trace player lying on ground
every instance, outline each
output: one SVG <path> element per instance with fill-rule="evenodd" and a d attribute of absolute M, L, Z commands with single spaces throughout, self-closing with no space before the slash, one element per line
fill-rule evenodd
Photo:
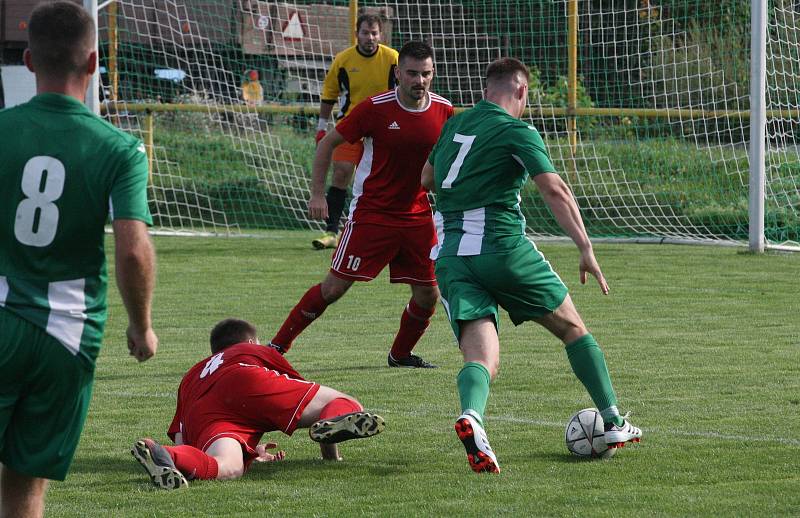
<path fill-rule="evenodd" d="M 505 308 L 515 326 L 533 319 L 563 341 L 572 370 L 585 387 L 604 419 L 606 440 L 611 448 L 639 439 L 642 432 L 620 415 L 603 353 L 587 329 L 570 298 L 565 285 L 525 233 L 525 220 L 519 207 L 521 188 L 530 175 L 557 221 L 580 249 L 580 277 L 583 284 L 588 273 L 595 277 L 605 295 L 609 288 L 597 263 L 577 205 L 568 186 L 557 175 L 537 129 L 519 119 L 527 104 L 529 71 L 525 65 L 512 57 L 494 61 L 487 69 L 485 99 L 447 122 L 422 172 L 422 185 L 435 189 L 437 197 L 437 224 L 441 240 L 432 253 L 443 302 L 465 362 L 457 378 L 462 414 L 454 425 L 474 471 L 499 472 L 499 464 L 487 440 L 482 421 L 489 393 L 489 385 L 499 368 L 498 306 Z"/>
<path fill-rule="evenodd" d="M 399 85 L 397 89 L 366 99 L 320 141 L 315 155 L 309 213 L 314 220 L 328 217 L 328 207 L 324 194 L 325 180 L 333 149 L 345 141 L 352 143 L 364 139 L 364 154 L 357 169 L 350 214 L 333 257 L 330 270 L 322 282 L 310 288 L 292 310 L 270 344 L 285 353 L 300 333 L 349 290 L 355 281 L 372 281 L 388 264 L 390 271 L 390 282 L 410 284 L 411 297 L 402 314 L 399 329 L 387 358 L 390 367 L 423 368 L 435 367 L 411 352 L 430 323 L 439 295 L 429 250 L 437 242 L 428 197 L 420 184 L 420 171 L 445 122 L 454 112 L 449 101 L 429 91 L 434 74 L 433 51 L 425 42 L 412 41 L 405 44 L 399 52 L 399 63 L 396 73 Z"/>
<path fill-rule="evenodd" d="M 147 472 L 155 485 L 167 489 L 185 487 L 191 479 L 229 479 L 241 477 L 253 462 L 281 460 L 285 453 L 270 454 L 267 450 L 276 447 L 275 443 L 259 444 L 262 434 L 278 430 L 290 436 L 297 428 L 308 428 L 311 439 L 320 443 L 322 457 L 327 460 L 340 460 L 337 443 L 351 439 L 369 437 L 381 432 L 385 426 L 382 417 L 364 411 L 360 403 L 350 396 L 302 378 L 277 350 L 259 344 L 254 325 L 242 320 L 226 319 L 217 324 L 212 331 L 210 339 L 212 355 L 193 366 L 184 377 L 179 387 L 176 412 L 168 433 L 176 446 L 163 446 L 148 437 L 134 443 L 131 453 Z"/>

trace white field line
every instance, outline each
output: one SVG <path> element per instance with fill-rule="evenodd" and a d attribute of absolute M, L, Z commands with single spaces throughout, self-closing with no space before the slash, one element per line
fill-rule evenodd
<path fill-rule="evenodd" d="M 698 437 L 728 441 L 774 443 L 800 447 L 800 439 L 769 436 L 752 436 L 737 434 L 725 434 L 714 431 L 686 431 L 674 429 L 654 428 L 643 428 L 643 439 L 646 441 L 649 434 L 658 434 L 689 437 Z M 487 422 L 497 421 L 524 424 L 552 428 L 564 428 L 564 424 L 551 421 L 516 417 L 512 416 L 499 416 L 493 415 L 486 418 Z M 176 400 L 176 394 L 160 392 L 156 393 L 149 393 L 122 391 L 103 391 L 94 390 L 95 394 L 100 394 L 104 396 L 128 398 L 140 398 L 144 397 L 169 399 Z M 385 408 L 369 408 L 370 411 L 387 415 L 397 414 L 416 417 L 430 417 L 437 414 L 431 412 L 409 411 L 401 411 Z"/>
<path fill-rule="evenodd" d="M 688 437 L 699 437 L 729 441 L 752 442 L 761 442 L 783 444 L 793 446 L 800 446 L 800 439 L 768 436 L 751 436 L 735 434 L 725 434 L 713 431 L 685 431 L 673 429 L 651 428 L 643 428 L 643 441 L 651 433 L 655 434 L 672 435 Z M 486 422 L 499 421 L 531 425 L 552 428 L 564 428 L 565 424 L 551 421 L 522 418 L 511 416 L 499 416 L 493 415 L 486 418 Z M 434 414 L 414 411 L 396 411 L 388 409 L 372 409 L 378 413 L 383 412 L 387 414 L 400 414 L 414 416 L 426 417 Z"/>

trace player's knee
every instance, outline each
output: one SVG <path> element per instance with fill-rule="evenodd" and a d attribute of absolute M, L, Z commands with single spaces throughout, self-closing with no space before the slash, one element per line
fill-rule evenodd
<path fill-rule="evenodd" d="M 435 309 L 440 297 L 438 288 L 434 286 L 430 289 L 422 290 L 417 290 L 413 295 L 415 303 L 421 307 L 427 310 Z"/>
<path fill-rule="evenodd" d="M 342 279 L 328 272 L 320 287 L 322 297 L 327 304 L 331 304 L 335 302 L 345 294 L 353 284 L 353 281 Z"/>
<path fill-rule="evenodd" d="M 244 473 L 244 467 L 242 463 L 227 464 L 223 463 L 218 463 L 218 469 L 217 480 L 227 480 L 236 479 L 242 477 Z"/>
<path fill-rule="evenodd" d="M 321 293 L 323 298 L 328 304 L 332 304 L 342 297 L 348 290 L 349 286 L 337 284 L 329 284 L 323 283 L 321 289 Z"/>
<path fill-rule="evenodd" d="M 560 338 L 564 344 L 569 344 L 588 334 L 588 329 L 581 323 L 579 324 L 571 324 L 566 326 Z"/>
<path fill-rule="evenodd" d="M 353 166 L 348 162 L 343 162 L 344 165 L 339 165 L 338 161 L 334 166 L 331 184 L 335 187 L 341 189 L 347 189 L 353 170 Z"/>

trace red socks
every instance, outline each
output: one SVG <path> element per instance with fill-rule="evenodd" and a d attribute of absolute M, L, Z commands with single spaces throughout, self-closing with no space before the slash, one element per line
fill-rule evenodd
<path fill-rule="evenodd" d="M 320 412 L 319 419 L 326 419 L 363 410 L 363 408 L 357 401 L 347 398 L 335 398 L 326 405 Z"/>
<path fill-rule="evenodd" d="M 207 480 L 216 479 L 218 472 L 218 463 L 214 458 L 194 447 L 186 445 L 181 445 L 177 446 L 163 446 L 172 458 L 178 470 L 182 472 L 189 480 L 198 479 Z"/>
<path fill-rule="evenodd" d="M 317 318 L 321 315 L 329 305 L 323 298 L 321 292 L 321 284 L 317 284 L 309 289 L 297 304 L 291 311 L 276 335 L 271 341 L 271 344 L 279 347 L 284 352 L 288 351 L 291 346 L 294 339 Z"/>
<path fill-rule="evenodd" d="M 435 313 L 435 308 L 427 309 L 420 307 L 412 298 L 406 307 L 401 318 L 400 328 L 396 336 L 390 352 L 392 358 L 397 359 L 405 358 L 410 356 L 411 352 L 429 325 L 431 316 Z"/>

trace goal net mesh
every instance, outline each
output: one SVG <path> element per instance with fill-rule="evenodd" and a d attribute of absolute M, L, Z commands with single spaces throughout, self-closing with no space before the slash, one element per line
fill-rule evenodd
<path fill-rule="evenodd" d="M 385 16 L 384 41 L 397 49 L 412 38 L 428 41 L 437 53 L 433 90 L 464 109 L 481 100 L 485 67 L 498 56 L 516 56 L 531 68 L 529 111 L 523 116 L 542 133 L 557 171 L 573 189 L 591 237 L 734 242 L 748 239 L 750 6 L 747 0 L 699 2 L 692 0 L 579 0 L 574 60 L 570 60 L 568 0 L 521 1 L 359 2 L 360 10 Z M 349 2 L 268 2 L 256 0 L 118 0 L 100 11 L 100 45 L 107 119 L 147 142 L 151 164 L 150 204 L 158 227 L 174 231 L 226 233 L 263 229 L 321 229 L 306 213 L 321 82 L 336 53 L 350 45 Z M 800 241 L 800 159 L 794 135 L 798 124 L 799 21 L 796 1 L 771 0 L 768 11 L 767 80 L 766 238 L 771 244 Z M 563 235 L 531 182 L 524 188 L 522 206 L 532 236 Z M 575 83 L 570 82 L 570 62 L 575 63 Z"/>

